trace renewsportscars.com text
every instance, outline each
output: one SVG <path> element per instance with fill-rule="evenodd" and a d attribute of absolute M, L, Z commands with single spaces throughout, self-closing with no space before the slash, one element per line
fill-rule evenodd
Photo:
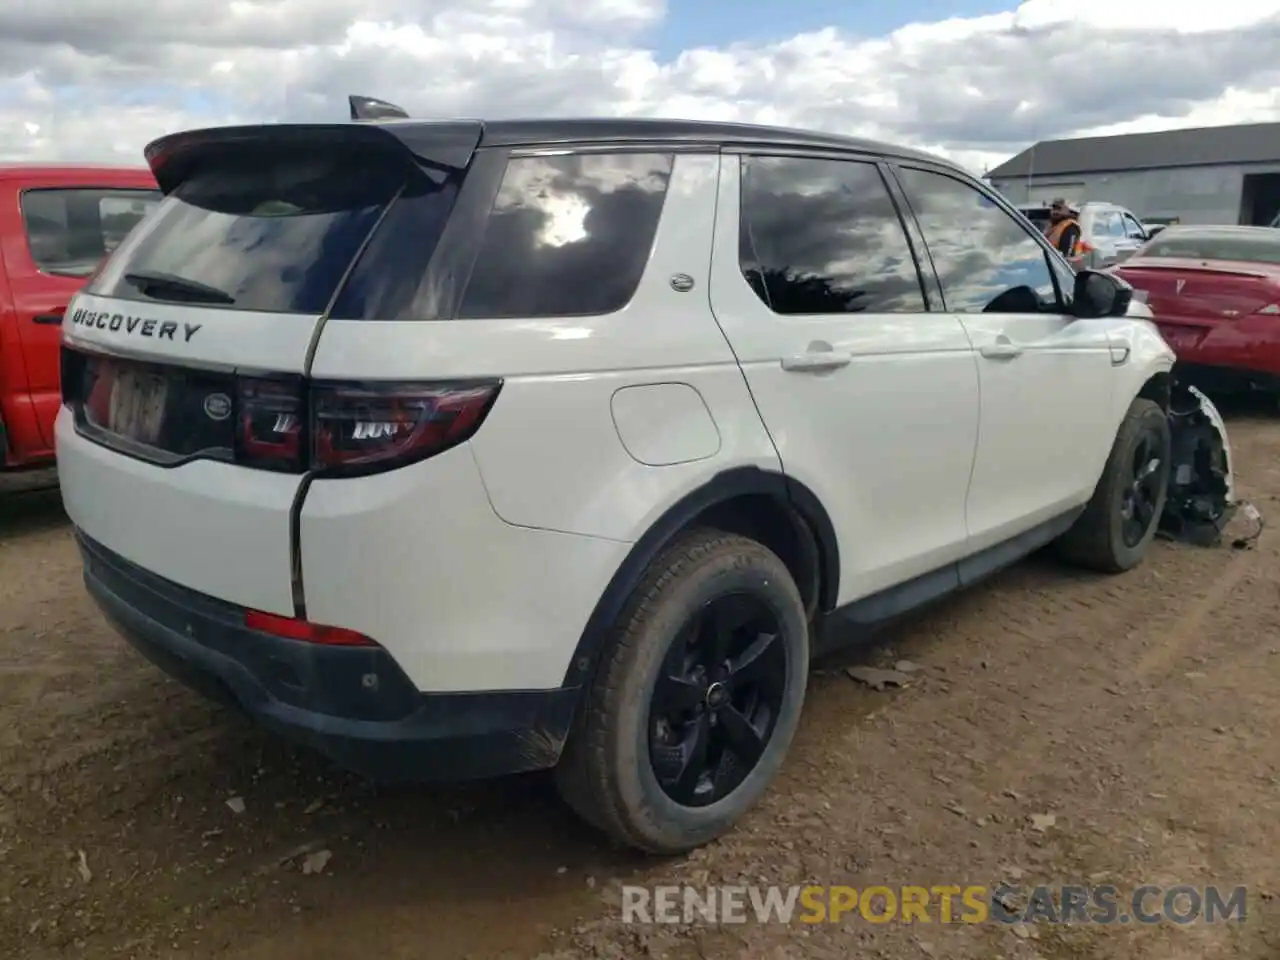
<path fill-rule="evenodd" d="M 1034 887 L 966 885 L 850 887 L 813 885 L 809 886 L 728 886 L 700 888 L 676 886 L 622 887 L 622 921 L 627 923 L 690 924 L 703 923 L 818 924 L 859 918 L 869 923 L 1047 923 L 1137 924 L 1245 921 L 1247 905 L 1247 888 L 1142 885 L 1126 892 L 1115 886 L 1040 885 Z"/>

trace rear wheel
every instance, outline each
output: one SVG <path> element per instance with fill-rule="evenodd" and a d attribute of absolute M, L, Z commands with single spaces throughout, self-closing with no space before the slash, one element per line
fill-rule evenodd
<path fill-rule="evenodd" d="M 1118 432 L 1102 476 L 1085 511 L 1059 543 L 1059 553 L 1067 560 L 1080 566 L 1106 573 L 1124 572 L 1140 563 L 1155 535 L 1166 500 L 1171 464 L 1171 433 L 1166 414 L 1155 402 L 1140 398 L 1134 400 Z"/>
<path fill-rule="evenodd" d="M 557 772 L 562 796 L 586 820 L 627 845 L 655 853 L 678 853 L 700 846 L 727 832 L 763 793 L 781 765 L 795 731 L 805 693 L 809 660 L 808 627 L 802 598 L 782 560 L 755 540 L 715 531 L 695 531 L 671 546 L 651 565 L 621 617 L 611 645 L 588 692 Z"/>

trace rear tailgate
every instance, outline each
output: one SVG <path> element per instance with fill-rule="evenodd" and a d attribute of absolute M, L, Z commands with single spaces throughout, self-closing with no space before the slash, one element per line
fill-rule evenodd
<path fill-rule="evenodd" d="M 1155 318 L 1171 347 L 1176 350 L 1194 349 L 1219 325 L 1254 315 L 1280 300 L 1280 271 L 1265 264 L 1252 265 L 1234 262 L 1168 258 L 1145 258 L 1131 260 L 1114 271 L 1140 291 L 1144 291 Z"/>
<path fill-rule="evenodd" d="M 428 137 L 409 142 L 380 126 L 328 125 L 233 128 L 176 135 L 147 148 L 157 180 L 167 195 L 161 206 L 136 229 L 71 305 L 64 326 L 58 450 L 61 484 L 68 513 L 84 534 L 132 562 L 176 582 L 232 602 L 284 614 L 294 613 L 294 547 L 291 517 L 307 464 L 305 373 L 320 323 L 366 243 L 410 181 L 419 197 L 435 189 L 421 166 Z M 457 157 L 457 135 L 445 143 Z M 452 136 L 464 125 L 445 125 Z"/>

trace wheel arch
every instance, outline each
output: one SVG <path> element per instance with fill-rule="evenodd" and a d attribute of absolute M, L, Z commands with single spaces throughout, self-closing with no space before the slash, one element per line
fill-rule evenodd
<path fill-rule="evenodd" d="M 1171 406 L 1174 382 L 1171 370 L 1158 370 L 1152 374 L 1142 383 L 1137 392 L 1135 399 L 1148 399 L 1154 401 L 1167 413 Z"/>
<path fill-rule="evenodd" d="M 777 552 L 796 580 L 810 615 L 835 607 L 840 571 L 838 543 L 831 519 L 818 497 L 804 483 L 776 472 L 755 467 L 740 467 L 721 472 L 671 505 L 636 541 L 602 593 L 577 644 L 565 674 L 563 687 L 580 686 L 589 680 L 620 613 L 653 559 L 682 533 L 700 526 L 707 526 L 752 537 Z"/>

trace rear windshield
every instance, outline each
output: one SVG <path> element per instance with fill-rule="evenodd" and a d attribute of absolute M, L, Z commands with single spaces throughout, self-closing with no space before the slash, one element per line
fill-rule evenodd
<path fill-rule="evenodd" d="M 78 187 L 67 189 L 35 189 L 24 192 L 21 197 L 21 208 L 30 252 L 38 269 L 49 274 L 77 277 L 89 275 L 105 257 L 117 248 L 137 223 L 157 206 L 161 198 L 159 191 Z"/>
<path fill-rule="evenodd" d="M 267 312 L 319 314 L 326 309 L 345 273 L 387 205 L 405 182 L 409 167 L 400 158 L 366 152 L 356 157 L 345 151 L 304 152 L 278 149 L 221 160 L 183 182 L 110 262 L 91 287 L 93 293 L 126 299 L 205 303 L 225 308 Z"/>
<path fill-rule="evenodd" d="M 1139 255 L 1149 258 L 1171 258 L 1257 262 L 1271 264 L 1280 264 L 1280 237 L 1215 235 L 1204 233 L 1181 234 L 1171 235 L 1167 232 L 1162 232 L 1139 251 Z"/>

